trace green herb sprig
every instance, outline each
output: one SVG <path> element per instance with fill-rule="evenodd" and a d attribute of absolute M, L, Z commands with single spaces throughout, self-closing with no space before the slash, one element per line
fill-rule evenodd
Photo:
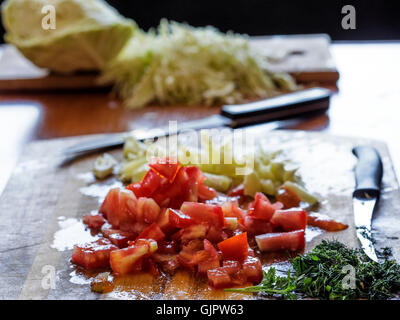
<path fill-rule="evenodd" d="M 400 289 L 400 265 L 394 260 L 390 260 L 386 257 L 381 263 L 372 262 L 361 250 L 349 248 L 337 241 L 323 241 L 310 252 L 304 255 L 300 255 L 291 260 L 291 268 L 286 276 L 277 276 L 275 268 L 271 267 L 264 275 L 263 281 L 258 285 L 244 288 L 225 289 L 234 292 L 253 292 L 290 299 L 295 299 L 300 296 L 332 300 L 365 299 L 385 299 L 392 298 Z"/>

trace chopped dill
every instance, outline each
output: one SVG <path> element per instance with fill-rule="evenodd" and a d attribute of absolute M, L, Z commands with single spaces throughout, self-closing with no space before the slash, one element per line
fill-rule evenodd
<path fill-rule="evenodd" d="M 282 297 L 288 299 L 295 299 L 299 297 L 307 297 L 336 300 L 361 299 L 387 299 L 391 298 L 400 291 L 400 265 L 394 260 L 389 260 L 390 250 L 385 248 L 380 256 L 384 259 L 380 264 L 370 260 L 361 250 L 349 248 L 337 241 L 328 241 L 324 240 L 310 252 L 304 255 L 300 255 L 291 260 L 291 268 L 286 276 L 276 276 L 276 270 L 272 266 L 264 275 L 263 280 L 259 285 L 242 288 L 225 289 L 226 291 L 237 292 L 249 292 L 262 293 L 269 296 Z"/>

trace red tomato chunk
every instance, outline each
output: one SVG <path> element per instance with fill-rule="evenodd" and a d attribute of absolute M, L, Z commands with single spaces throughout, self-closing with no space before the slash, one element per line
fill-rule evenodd
<path fill-rule="evenodd" d="M 261 235 L 257 235 L 255 238 L 258 246 L 261 251 L 267 251 L 269 252 L 274 251 L 287 250 L 292 251 L 296 251 L 304 249 L 305 245 L 305 234 L 304 230 L 300 230 L 296 231 L 277 233 L 269 233 Z"/>
<path fill-rule="evenodd" d="M 77 264 L 87 269 L 95 269 L 109 266 L 109 261 L 110 253 L 119 248 L 110 242 L 112 241 L 105 238 L 101 238 L 97 240 L 83 245 L 75 245 L 72 256 L 72 261 Z"/>

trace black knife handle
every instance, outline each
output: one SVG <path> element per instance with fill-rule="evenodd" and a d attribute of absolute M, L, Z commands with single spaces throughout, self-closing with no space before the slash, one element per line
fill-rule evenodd
<path fill-rule="evenodd" d="M 381 181 L 382 181 L 383 169 L 382 162 L 379 154 L 375 148 L 368 146 L 355 146 L 352 151 L 354 155 L 359 159 L 356 165 L 355 170 L 356 187 L 354 192 L 354 196 L 362 196 L 366 193 L 371 196 L 379 197 Z"/>
<path fill-rule="evenodd" d="M 318 87 L 302 90 L 294 92 L 280 95 L 259 101 L 237 105 L 226 105 L 222 107 L 221 112 L 222 115 L 231 119 L 239 124 L 244 125 L 250 123 L 260 122 L 283 119 L 305 113 L 314 112 L 320 110 L 326 110 L 329 106 L 329 100 L 332 93 L 330 90 Z"/>

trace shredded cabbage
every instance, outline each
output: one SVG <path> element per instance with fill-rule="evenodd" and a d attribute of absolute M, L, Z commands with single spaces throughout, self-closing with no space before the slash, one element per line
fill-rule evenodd
<path fill-rule="evenodd" d="M 251 48 L 247 37 L 231 33 L 224 34 L 212 27 L 196 28 L 183 24 L 162 20 L 157 30 L 148 32 L 137 32 L 115 60 L 108 65 L 103 74 L 102 81 L 115 83 L 115 90 L 125 101 L 126 106 L 133 108 L 138 108 L 150 103 L 167 104 L 202 104 L 209 105 L 219 103 L 238 103 L 248 98 L 263 98 L 276 94 L 278 88 L 293 90 L 296 86 L 291 77 L 275 76 L 266 72 L 267 67 L 265 59 L 258 53 Z"/>

